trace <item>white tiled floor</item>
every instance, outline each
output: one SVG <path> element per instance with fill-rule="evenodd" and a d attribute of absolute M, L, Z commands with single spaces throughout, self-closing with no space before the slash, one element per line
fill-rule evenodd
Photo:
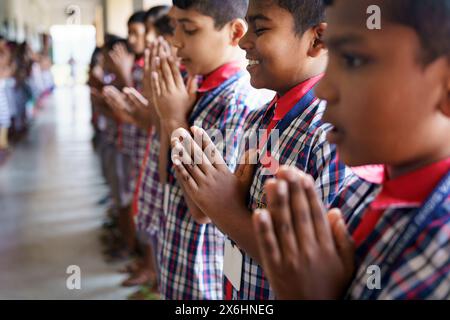
<path fill-rule="evenodd" d="M 38 117 L 27 138 L 17 146 L 7 164 L 0 168 L 0 299 L 124 299 L 131 291 L 119 288 L 124 276 L 117 274 L 118 265 L 108 265 L 104 262 L 98 238 L 105 208 L 97 205 L 97 201 L 105 195 L 107 189 L 103 185 L 97 160 L 90 143 L 92 134 L 89 122 L 90 118 L 89 93 L 87 87 L 59 88 Z M 66 286 L 66 270 L 69 265 L 78 265 L 81 269 L 81 290 L 68 290 Z"/>

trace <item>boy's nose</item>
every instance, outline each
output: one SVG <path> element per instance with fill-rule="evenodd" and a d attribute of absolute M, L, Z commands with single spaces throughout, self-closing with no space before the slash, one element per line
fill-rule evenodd
<path fill-rule="evenodd" d="M 314 90 L 316 95 L 319 99 L 326 100 L 329 104 L 333 104 L 334 103 L 338 100 L 338 96 L 337 91 L 333 85 L 329 75 L 329 72 L 327 71 Z"/>
<path fill-rule="evenodd" d="M 253 47 L 253 43 L 250 39 L 249 31 L 248 30 L 244 36 L 243 36 L 239 42 L 239 44 L 240 48 L 246 51 L 248 51 L 252 49 Z"/>
<path fill-rule="evenodd" d="M 172 37 L 171 38 L 171 43 L 175 48 L 180 49 L 183 47 L 183 43 L 180 36 L 180 33 L 177 27 L 175 30 L 174 36 Z"/>

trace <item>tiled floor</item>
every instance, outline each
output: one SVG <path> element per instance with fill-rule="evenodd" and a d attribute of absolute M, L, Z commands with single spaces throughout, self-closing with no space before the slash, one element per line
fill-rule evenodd
<path fill-rule="evenodd" d="M 93 151 L 90 143 L 91 133 L 89 122 L 90 113 L 88 88 L 83 87 L 57 89 L 55 93 L 37 119 L 27 139 L 15 147 L 12 156 L 4 166 L 0 167 L 0 299 L 124 299 L 131 291 L 119 288 L 124 276 L 118 274 L 119 265 L 108 265 L 104 262 L 98 238 L 105 209 L 95 203 L 105 195 L 106 189 L 102 182 L 96 156 Z M 68 290 L 66 284 L 67 277 L 66 270 L 69 265 L 78 265 L 81 269 L 81 290 Z"/>

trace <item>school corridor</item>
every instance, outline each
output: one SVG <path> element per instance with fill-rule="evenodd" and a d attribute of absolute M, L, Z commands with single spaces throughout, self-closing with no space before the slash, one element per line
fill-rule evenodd
<path fill-rule="evenodd" d="M 10 158 L 0 169 L 0 299 L 124 299 L 131 293 L 129 289 L 121 288 L 120 284 L 125 278 L 116 271 L 122 266 L 118 264 L 107 264 L 104 259 L 99 239 L 106 207 L 98 204 L 99 199 L 105 196 L 107 189 L 102 183 L 98 161 L 90 142 L 91 138 L 89 89 L 83 85 L 73 87 L 60 87 L 46 100 L 26 138 L 15 146 Z M 67 268 L 72 265 L 78 266 L 81 273 L 81 289 L 70 290 L 67 286 Z"/>

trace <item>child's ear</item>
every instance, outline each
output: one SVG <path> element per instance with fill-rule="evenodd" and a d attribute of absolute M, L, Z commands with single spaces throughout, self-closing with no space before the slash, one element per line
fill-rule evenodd
<path fill-rule="evenodd" d="M 447 59 L 447 69 L 446 84 L 447 94 L 446 105 L 444 106 L 445 110 L 445 114 L 449 117 L 450 117 L 450 55 Z"/>
<path fill-rule="evenodd" d="M 450 118 L 450 55 L 447 59 L 443 58 L 439 59 L 439 61 L 436 61 L 436 69 L 440 72 L 444 71 L 443 76 L 443 86 L 444 90 L 441 98 L 440 99 L 438 107 L 440 112 L 442 113 L 449 118 Z"/>
<path fill-rule="evenodd" d="M 231 22 L 230 29 L 230 35 L 231 45 L 234 46 L 238 46 L 240 41 L 244 36 L 246 33 L 248 29 L 248 27 L 246 23 L 243 19 L 236 19 Z"/>
<path fill-rule="evenodd" d="M 308 55 L 311 57 L 317 57 L 324 53 L 327 50 L 325 45 L 323 41 L 323 35 L 327 28 L 327 23 L 321 23 L 316 26 L 314 26 L 311 30 L 311 36 L 310 47 L 308 51 Z"/>

